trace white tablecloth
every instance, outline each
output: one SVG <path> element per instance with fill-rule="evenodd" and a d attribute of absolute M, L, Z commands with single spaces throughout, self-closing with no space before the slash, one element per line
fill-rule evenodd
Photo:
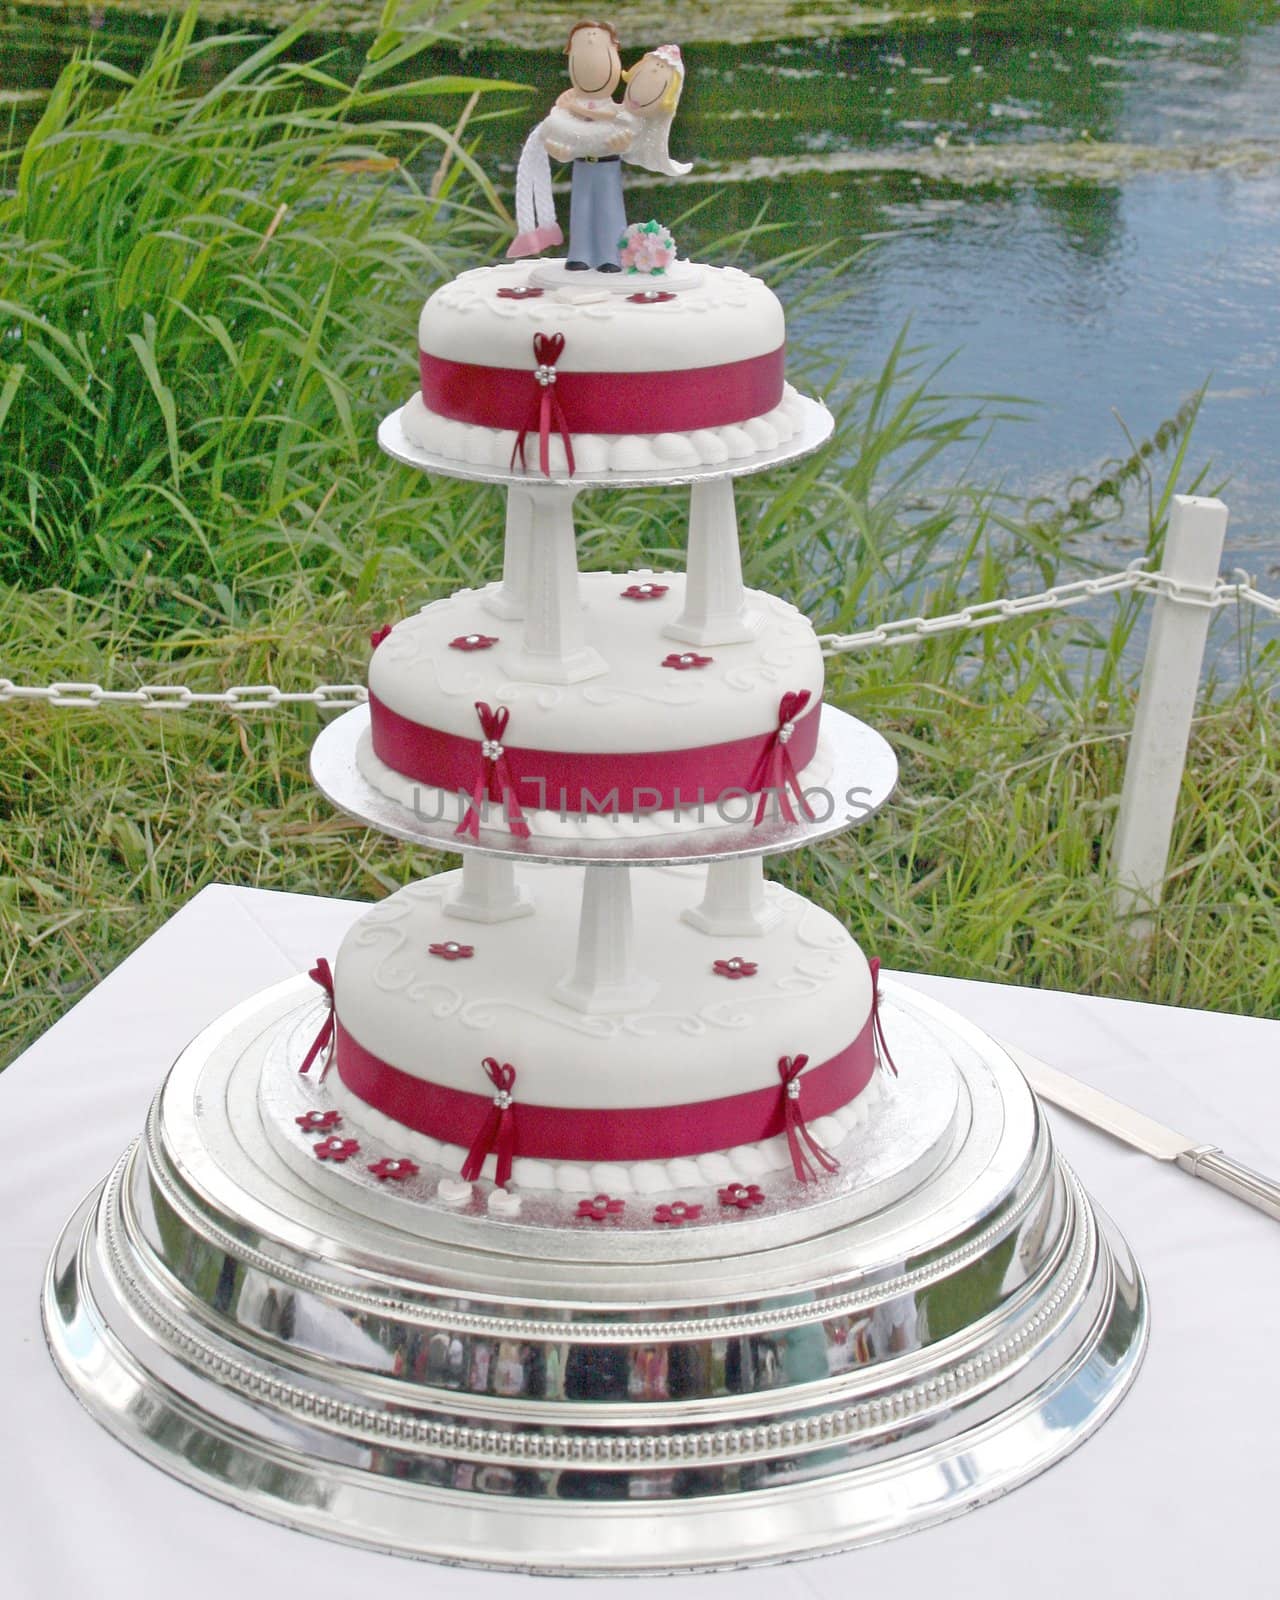
<path fill-rule="evenodd" d="M 89 1420 L 55 1372 L 44 1346 L 37 1305 L 46 1258 L 61 1224 L 141 1127 L 147 1104 L 173 1058 L 194 1033 L 231 1004 L 333 952 L 357 905 L 214 886 L 203 891 L 0 1077 L 0 1368 L 5 1424 L 0 1456 L 0 1591 L 13 1598 L 240 1600 L 268 1594 L 357 1597 L 407 1589 L 439 1600 L 584 1595 L 582 1584 L 420 1566 L 282 1530 L 210 1500 L 143 1463 Z M 1060 1144 L 1092 1193 L 1124 1230 L 1146 1273 L 1152 1301 L 1152 1346 L 1135 1389 L 1100 1433 L 1043 1477 L 969 1516 L 908 1538 L 818 1561 L 707 1577 L 593 1582 L 589 1592 L 627 1600 L 773 1600 L 981 1596 L 1275 1596 L 1280 1590 L 1277 1526 L 1280 1304 L 1280 1225 L 1175 1169 L 1135 1154 L 1065 1117 L 1054 1117 Z M 1280 1023 L 921 976 L 900 975 L 989 1030 L 1261 1169 L 1280 1173 Z"/>

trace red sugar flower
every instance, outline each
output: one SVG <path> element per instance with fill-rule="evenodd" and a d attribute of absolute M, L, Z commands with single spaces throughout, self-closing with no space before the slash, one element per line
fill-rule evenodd
<path fill-rule="evenodd" d="M 592 1198 L 579 1200 L 576 1215 L 577 1219 L 587 1219 L 602 1223 L 610 1216 L 619 1215 L 625 1208 L 625 1201 L 601 1193 Z"/>
<path fill-rule="evenodd" d="M 369 1171 L 380 1180 L 403 1180 L 418 1174 L 419 1168 L 414 1162 L 406 1158 L 382 1158 L 369 1165 Z"/>
<path fill-rule="evenodd" d="M 680 671 L 701 668 L 711 663 L 714 658 L 690 652 L 668 654 L 660 665 Z"/>
<path fill-rule="evenodd" d="M 307 1132 L 315 1132 L 333 1129 L 340 1126 L 342 1120 L 340 1112 L 333 1110 L 321 1111 L 311 1110 L 295 1118 L 296 1124 Z"/>
<path fill-rule="evenodd" d="M 389 636 L 392 631 L 392 625 L 386 624 L 377 629 L 370 634 L 371 649 L 376 650 L 383 641 Z"/>
<path fill-rule="evenodd" d="M 652 1218 L 654 1223 L 678 1226 L 689 1220 L 694 1220 L 700 1216 L 703 1208 L 700 1204 L 692 1204 L 680 1201 L 657 1205 Z"/>
<path fill-rule="evenodd" d="M 764 1194 L 756 1184 L 745 1185 L 736 1182 L 718 1190 L 718 1197 L 721 1205 L 736 1207 L 744 1211 L 764 1203 Z"/>
<path fill-rule="evenodd" d="M 429 944 L 428 954 L 450 961 L 469 958 L 474 955 L 474 946 L 463 944 L 453 941 Z"/>
<path fill-rule="evenodd" d="M 716 960 L 713 964 L 713 973 L 730 979 L 737 979 L 755 976 L 758 970 L 758 963 L 736 956 L 728 959 Z"/>
<path fill-rule="evenodd" d="M 672 301 L 677 297 L 675 292 L 650 289 L 632 294 L 627 297 L 629 302 L 641 304 L 654 304 Z"/>
<path fill-rule="evenodd" d="M 634 584 L 621 591 L 621 597 L 639 601 L 654 600 L 661 598 L 668 592 L 669 585 L 648 582 Z"/>
<path fill-rule="evenodd" d="M 313 1147 L 315 1155 L 322 1160 L 331 1160 L 338 1163 L 344 1162 L 359 1151 L 360 1147 L 357 1140 L 329 1137 Z"/>
<path fill-rule="evenodd" d="M 488 649 L 499 642 L 499 637 L 473 633 L 452 639 L 449 644 L 450 648 L 465 651 L 472 651 Z"/>
<path fill-rule="evenodd" d="M 544 292 L 542 288 L 530 285 L 511 287 L 504 287 L 497 290 L 497 297 L 514 300 L 522 300 L 536 298 L 542 296 Z"/>

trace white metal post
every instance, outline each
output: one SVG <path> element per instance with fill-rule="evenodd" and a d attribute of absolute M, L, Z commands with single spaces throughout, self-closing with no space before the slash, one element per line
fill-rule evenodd
<path fill-rule="evenodd" d="M 1153 927 L 1149 913 L 1159 904 L 1165 880 L 1173 826 L 1212 610 L 1196 593 L 1162 592 L 1156 597 L 1111 856 L 1116 912 L 1128 918 L 1135 937 L 1147 937 Z M 1175 496 L 1172 508 L 1161 570 L 1162 575 L 1191 590 L 1209 591 L 1218 580 L 1229 509 L 1215 498 Z"/>
<path fill-rule="evenodd" d="M 505 525 L 503 575 L 500 585 L 485 592 L 480 600 L 484 608 L 493 615 L 506 619 L 522 618 L 526 615 L 532 502 L 525 488 L 513 484 L 508 488 Z"/>
<path fill-rule="evenodd" d="M 748 609 L 742 577 L 740 548 L 733 480 L 729 477 L 694 483 L 691 490 L 684 607 L 680 615 L 662 630 L 667 636 L 695 645 L 719 645 L 749 640 L 758 632 L 764 618 Z"/>

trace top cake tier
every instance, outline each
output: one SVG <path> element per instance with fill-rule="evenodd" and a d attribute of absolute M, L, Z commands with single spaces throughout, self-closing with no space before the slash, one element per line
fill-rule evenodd
<path fill-rule="evenodd" d="M 739 269 L 677 263 L 669 281 L 645 275 L 583 286 L 558 261 L 510 262 L 465 272 L 429 297 L 419 320 L 420 389 L 401 414 L 404 434 L 411 444 L 435 457 L 501 470 L 517 459 L 523 434 L 530 467 L 537 468 L 542 414 L 547 411 L 550 472 L 566 473 L 570 448 L 577 473 L 635 472 L 732 464 L 783 447 L 800 434 L 805 416 L 800 398 L 784 381 L 785 321 L 781 304 L 764 283 Z"/>

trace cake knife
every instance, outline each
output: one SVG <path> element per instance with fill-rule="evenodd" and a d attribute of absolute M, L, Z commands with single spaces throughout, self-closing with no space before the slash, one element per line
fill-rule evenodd
<path fill-rule="evenodd" d="M 1094 1088 L 1051 1067 L 1021 1049 L 1002 1041 L 1002 1045 L 1038 1095 L 1064 1110 L 1149 1156 L 1165 1161 L 1174 1161 L 1183 1169 L 1280 1221 L 1280 1184 L 1227 1157 L 1219 1147 L 1197 1143 Z"/>

